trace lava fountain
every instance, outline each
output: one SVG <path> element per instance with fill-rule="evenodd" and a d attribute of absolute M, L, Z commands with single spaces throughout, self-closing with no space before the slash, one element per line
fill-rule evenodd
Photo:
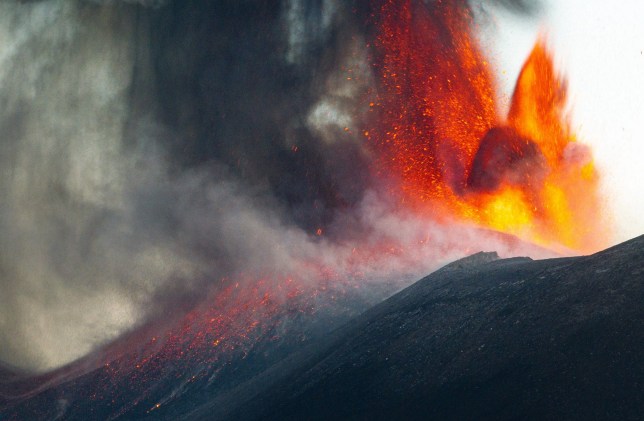
<path fill-rule="evenodd" d="M 543 39 L 538 40 L 521 71 L 516 84 L 507 117 L 499 115 L 491 67 L 482 53 L 472 32 L 473 25 L 471 11 L 456 2 L 435 2 L 430 8 L 426 3 L 409 1 L 385 1 L 376 19 L 379 30 L 375 44 L 374 64 L 380 77 L 376 101 L 370 104 L 379 121 L 365 132 L 380 155 L 376 168 L 379 173 L 395 174 L 399 180 L 392 192 L 398 195 L 401 203 L 438 218 L 451 217 L 512 234 L 541 245 L 556 249 L 562 247 L 583 252 L 595 251 L 608 242 L 607 224 L 601 218 L 597 173 L 589 149 L 577 141 L 566 113 L 566 83 L 554 68 L 552 57 Z"/>

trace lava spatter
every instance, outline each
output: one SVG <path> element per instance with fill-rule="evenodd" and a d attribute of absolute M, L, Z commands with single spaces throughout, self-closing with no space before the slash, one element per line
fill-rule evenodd
<path fill-rule="evenodd" d="M 512 234 L 544 246 L 590 252 L 606 245 L 609 240 L 607 224 L 597 220 L 601 214 L 597 173 L 589 149 L 577 141 L 566 113 L 566 85 L 555 69 L 552 58 L 543 39 L 538 40 L 520 72 L 507 117 L 499 116 L 491 67 L 477 45 L 471 11 L 459 1 L 426 3 L 408 0 L 383 2 L 376 20 L 378 34 L 373 55 L 373 64 L 379 74 L 377 90 L 377 123 L 368 129 L 372 146 L 380 153 L 374 170 L 396 180 L 391 194 L 398 195 L 402 206 L 411 206 L 439 218 L 448 216 Z"/>

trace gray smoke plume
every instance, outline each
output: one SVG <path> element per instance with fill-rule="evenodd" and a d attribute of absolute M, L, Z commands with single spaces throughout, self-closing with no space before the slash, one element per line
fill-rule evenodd
<path fill-rule="evenodd" d="M 46 370 L 65 364 L 151 318 L 173 313 L 176 303 L 191 303 L 222 278 L 240 272 L 262 274 L 295 274 L 316 282 L 303 263 L 313 259 L 335 268 L 338 273 L 361 272 L 368 283 L 388 278 L 407 281 L 452 258 L 486 247 L 507 255 L 516 252 L 495 236 L 462 226 L 447 226 L 393 209 L 369 178 L 369 155 L 358 133 L 344 128 L 359 127 L 372 78 L 364 46 L 368 30 L 362 22 L 370 8 L 364 4 L 330 0 L 236 1 L 93 1 L 51 0 L 28 2 L 9 0 L 0 3 L 0 350 L 0 360 L 30 370 Z M 356 246 L 388 242 L 424 245 L 406 254 L 350 268 L 347 257 Z M 314 234 L 323 227 L 324 237 Z"/>

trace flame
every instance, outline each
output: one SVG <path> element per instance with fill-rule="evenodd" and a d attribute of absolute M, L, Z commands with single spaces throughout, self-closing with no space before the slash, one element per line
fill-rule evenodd
<path fill-rule="evenodd" d="M 374 63 L 379 72 L 377 101 L 369 107 L 377 116 L 377 123 L 365 130 L 378 153 L 377 172 L 388 177 L 393 173 L 397 180 L 394 194 L 399 194 L 400 202 L 440 218 L 453 218 L 512 234 L 547 247 L 587 252 L 594 251 L 606 245 L 609 240 L 607 225 L 601 218 L 597 173 L 589 148 L 577 142 L 566 113 L 566 85 L 555 69 L 552 58 L 543 39 L 537 41 L 518 77 L 507 118 L 503 118 L 498 111 L 492 69 L 481 52 L 471 29 L 474 25 L 470 11 L 458 2 L 435 2 L 430 6 L 422 2 L 387 0 L 380 8 Z"/>

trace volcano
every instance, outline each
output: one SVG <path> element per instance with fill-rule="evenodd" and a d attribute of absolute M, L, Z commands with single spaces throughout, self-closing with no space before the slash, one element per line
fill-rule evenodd
<path fill-rule="evenodd" d="M 22 398 L 0 400 L 2 419 L 232 419 L 576 419 L 637 420 L 644 409 L 641 380 L 644 376 L 644 315 L 641 304 L 644 294 L 644 235 L 591 256 L 534 260 L 527 258 L 499 259 L 495 252 L 481 252 L 449 264 L 347 322 L 304 343 L 284 343 L 265 336 L 241 354 L 232 355 L 221 365 L 212 364 L 207 370 L 216 383 L 199 374 L 204 363 L 192 358 L 181 367 L 177 360 L 159 359 L 122 384 L 112 376 L 109 365 L 68 381 L 53 382 L 51 377 L 27 380 L 3 367 L 1 384 L 3 393 L 29 387 L 42 390 Z M 311 333 L 311 323 L 298 323 Z M 58 375 L 75 371 L 72 365 Z M 115 360 L 113 367 L 130 362 Z M 185 375 L 188 366 L 196 376 Z"/>
<path fill-rule="evenodd" d="M 565 257 L 596 252 L 613 243 L 592 151 L 576 135 L 568 117 L 566 81 L 544 36 L 537 38 L 520 71 L 507 108 L 503 109 L 494 68 L 479 42 L 478 14 L 486 2 L 458 0 L 250 0 L 44 0 L 33 2 L 10 0 L 0 3 L 0 317 L 0 419 L 224 419 L 406 416 L 466 417 L 523 417 L 530 413 L 556 418 L 576 411 L 561 395 L 570 395 L 573 403 L 597 381 L 615 401 L 594 399 L 592 408 L 625 417 L 632 415 L 621 400 L 630 399 L 639 366 L 630 357 L 640 336 L 629 336 L 618 324 L 639 332 L 637 308 L 640 240 L 588 257 Z M 490 1 L 490 5 L 529 15 L 528 1 Z M 480 250 L 496 251 L 458 261 L 404 290 L 423 275 Z M 597 340 L 611 344 L 620 354 L 610 362 Z M 620 389 L 600 368 L 613 363 Z M 452 395 L 471 405 L 456 408 Z"/>

